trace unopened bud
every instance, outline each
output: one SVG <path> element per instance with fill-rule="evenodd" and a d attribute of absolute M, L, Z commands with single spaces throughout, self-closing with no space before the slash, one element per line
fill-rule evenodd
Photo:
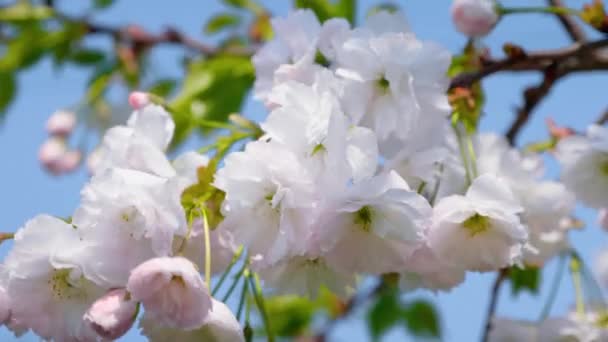
<path fill-rule="evenodd" d="M 132 327 L 138 312 L 138 303 L 132 300 L 126 289 L 117 289 L 111 290 L 94 302 L 85 314 L 83 318 L 100 337 L 107 339 L 116 339 L 122 336 Z"/>
<path fill-rule="evenodd" d="M 82 153 L 78 150 L 67 150 L 61 157 L 58 161 L 58 168 L 61 173 L 65 173 L 70 172 L 76 169 L 80 163 L 82 159 Z"/>
<path fill-rule="evenodd" d="M 140 109 L 147 105 L 151 103 L 150 95 L 148 93 L 135 91 L 130 94 L 128 98 L 128 101 L 131 107 L 136 110 Z"/>
<path fill-rule="evenodd" d="M 66 136 L 70 134 L 73 130 L 76 125 L 76 115 L 70 111 L 60 110 L 53 113 L 49 118 L 46 123 L 46 128 L 47 132 L 51 135 L 58 136 Z"/>
<path fill-rule="evenodd" d="M 457 29 L 461 32 L 470 37 L 478 37 L 486 35 L 491 31 L 496 24 L 499 18 L 497 11 L 495 2 L 492 0 L 454 0 L 451 11 L 452 19 Z"/>
<path fill-rule="evenodd" d="M 43 166 L 51 172 L 56 173 L 57 165 L 60 160 L 67 150 L 66 144 L 63 138 L 53 137 L 46 141 L 42 144 L 39 150 L 39 160 Z"/>

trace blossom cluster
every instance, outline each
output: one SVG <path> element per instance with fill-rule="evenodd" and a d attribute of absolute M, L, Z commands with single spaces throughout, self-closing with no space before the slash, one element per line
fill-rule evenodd
<path fill-rule="evenodd" d="M 221 222 L 210 228 L 205 215 L 193 217 L 182 206 L 182 193 L 199 180 L 199 170 L 208 166 L 210 158 L 191 150 L 170 161 L 166 154 L 176 126 L 165 109 L 138 92 L 129 100 L 135 110 L 126 124 L 107 130 L 97 151 L 91 179 L 82 190 L 80 204 L 68 221 L 42 214 L 30 220 L 15 235 L 13 247 L 0 269 L 0 320 L 17 335 L 30 330 L 45 339 L 60 341 L 92 341 L 117 338 L 131 328 L 142 307 L 141 332 L 152 341 L 183 340 L 243 341 L 241 325 L 225 304 L 213 298 L 200 272 L 208 262 L 215 274 L 224 272 L 241 246 L 247 252 L 246 266 L 273 292 L 315 296 L 322 286 L 341 296 L 347 296 L 364 275 L 399 274 L 401 289 L 449 290 L 463 282 L 467 272 L 491 272 L 514 266 L 541 265 L 569 248 L 568 234 L 576 196 L 591 207 L 607 209 L 608 131 L 594 125 L 587 136 L 562 139 L 556 152 L 564 167 L 563 182 L 546 180 L 540 155 L 516 150 L 501 135 L 473 132 L 453 118 L 448 98 L 450 53 L 439 45 L 416 38 L 401 13 L 378 12 L 368 17 L 364 26 L 352 28 L 346 20 L 334 18 L 321 23 L 311 10 L 299 10 L 271 21 L 275 36 L 252 57 L 256 72 L 254 97 L 262 101 L 270 113 L 259 125 L 263 135 L 225 157 L 211 184 L 221 193 Z M 578 327 L 574 318 L 561 327 Z"/>
<path fill-rule="evenodd" d="M 211 297 L 208 284 L 202 279 L 199 269 L 205 258 L 203 239 L 203 222 L 188 222 L 181 201 L 181 194 L 186 187 L 196 182 L 196 169 L 209 163 L 207 157 L 194 152 L 187 152 L 170 162 L 165 154 L 175 126 L 170 116 L 160 105 L 148 104 L 135 110 L 125 126 L 116 126 L 107 131 L 100 146 L 98 162 L 94 165 L 92 178 L 82 190 L 80 205 L 68 221 L 46 215 L 35 216 L 16 232 L 12 249 L 4 261 L 0 281 L 4 324 L 18 335 L 30 330 L 44 339 L 58 341 L 94 341 L 118 338 L 132 327 L 141 305 L 144 312 L 141 322 L 142 333 L 152 341 L 196 339 L 200 340 L 243 341 L 241 327 L 226 305 Z M 222 269 L 229 263 L 235 248 L 230 239 L 218 231 L 212 231 L 211 237 L 215 270 Z"/>

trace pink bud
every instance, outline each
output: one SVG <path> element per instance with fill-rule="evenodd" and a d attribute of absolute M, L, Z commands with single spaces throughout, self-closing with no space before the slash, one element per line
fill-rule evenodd
<path fill-rule="evenodd" d="M 60 173 L 65 173 L 70 172 L 76 169 L 80 163 L 82 159 L 82 153 L 78 150 L 67 150 L 61 157 L 57 162 L 57 168 Z"/>
<path fill-rule="evenodd" d="M 47 121 L 46 126 L 46 130 L 50 135 L 65 136 L 69 135 L 73 130 L 76 124 L 76 117 L 74 113 L 70 111 L 60 110 L 55 112 L 51 115 Z"/>
<path fill-rule="evenodd" d="M 135 91 L 135 92 L 130 93 L 129 98 L 128 96 L 128 101 L 131 107 L 136 110 L 140 109 L 149 104 L 151 103 L 149 94 L 142 92 Z"/>
<path fill-rule="evenodd" d="M 452 19 L 457 29 L 466 35 L 472 37 L 479 37 L 488 34 L 496 24 L 499 18 L 496 8 L 496 3 L 492 0 L 455 0 L 451 8 Z"/>
<path fill-rule="evenodd" d="M 122 336 L 132 327 L 138 312 L 138 303 L 130 299 L 130 296 L 126 289 L 117 289 L 111 290 L 94 302 L 85 314 L 83 318 L 100 337 L 107 339 L 116 339 Z"/>
<path fill-rule="evenodd" d="M 10 302 L 7 294 L 5 289 L 2 287 L 0 287 L 0 324 L 7 322 L 10 316 Z"/>
<path fill-rule="evenodd" d="M 608 209 L 604 208 L 599 210 L 597 220 L 600 225 L 604 230 L 608 231 Z"/>
<path fill-rule="evenodd" d="M 39 160 L 44 167 L 50 171 L 54 173 L 58 173 L 58 163 L 67 150 L 66 144 L 64 139 L 57 137 L 51 137 L 46 141 L 42 144 L 39 150 Z"/>
<path fill-rule="evenodd" d="M 211 298 L 206 285 L 192 262 L 182 257 L 161 257 L 148 260 L 132 270 L 127 283 L 127 289 L 131 294 L 133 299 L 141 302 L 144 307 L 145 312 L 158 321 L 167 326 L 184 329 L 193 329 L 202 325 L 208 316 L 212 306 Z"/>

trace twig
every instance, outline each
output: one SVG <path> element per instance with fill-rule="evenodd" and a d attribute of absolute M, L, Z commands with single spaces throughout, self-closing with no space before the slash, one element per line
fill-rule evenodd
<path fill-rule="evenodd" d="M 600 116 L 595 122 L 596 124 L 601 125 L 606 124 L 604 123 L 608 122 L 608 107 Z"/>
<path fill-rule="evenodd" d="M 341 320 L 345 319 L 353 313 L 360 303 L 364 303 L 374 298 L 383 292 L 386 288 L 388 286 L 383 279 L 379 279 L 381 280 L 369 291 L 361 299 L 358 295 L 354 295 L 345 302 L 344 307 L 337 317 L 329 321 L 323 329 L 317 335 L 310 339 L 310 342 L 324 342 L 328 341 L 328 337 L 330 333 L 334 328 Z"/>
<path fill-rule="evenodd" d="M 517 111 L 516 117 L 505 135 L 510 144 L 514 145 L 516 139 L 521 130 L 529 120 L 532 112 L 545 97 L 548 94 L 555 83 L 562 75 L 556 73 L 555 68 L 549 68 L 545 71 L 545 75 L 541 83 L 536 86 L 530 87 L 525 90 L 523 95 L 524 97 L 524 103 Z"/>
<path fill-rule="evenodd" d="M 84 26 L 88 34 L 103 34 L 108 35 L 118 41 L 129 42 L 142 48 L 163 44 L 171 44 L 180 45 L 195 52 L 208 56 L 212 56 L 223 53 L 235 55 L 243 55 L 247 56 L 252 54 L 253 50 L 249 48 L 232 46 L 227 48 L 218 48 L 201 42 L 188 36 L 175 28 L 169 27 L 159 34 L 155 34 L 147 31 L 139 25 L 132 24 L 122 27 L 114 27 L 92 22 L 84 18 L 72 18 L 59 13 L 55 16 L 61 20 L 73 23 L 80 24 Z"/>
<path fill-rule="evenodd" d="M 555 14 L 573 41 L 579 42 L 583 42 L 587 40 L 586 35 L 581 27 L 577 24 L 573 18 L 567 15 L 561 14 Z M 563 8 L 565 7 L 562 0 L 548 0 L 548 4 L 553 7 L 558 7 Z"/>
<path fill-rule="evenodd" d="M 468 87 L 480 80 L 495 73 L 501 72 L 543 71 L 548 67 L 552 65 L 558 65 L 562 72 L 569 72 L 600 70 L 608 70 L 608 56 L 595 53 L 597 50 L 608 47 L 608 39 L 602 39 L 597 41 L 585 43 L 576 43 L 564 48 L 534 52 L 520 54 L 502 59 L 484 59 L 480 70 L 468 73 L 461 74 L 453 78 L 449 88 L 462 87 Z"/>
<path fill-rule="evenodd" d="M 492 287 L 490 295 L 490 301 L 487 312 L 486 317 L 486 321 L 482 339 L 482 342 L 487 342 L 488 340 L 489 334 L 492 328 L 492 322 L 496 311 L 500 289 L 502 285 L 507 278 L 509 270 L 505 268 L 500 270 Z"/>

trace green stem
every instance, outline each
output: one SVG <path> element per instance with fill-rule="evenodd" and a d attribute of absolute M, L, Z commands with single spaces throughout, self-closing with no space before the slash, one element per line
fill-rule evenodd
<path fill-rule="evenodd" d="M 576 311 L 579 315 L 583 316 L 585 313 L 585 309 L 584 296 L 582 288 L 581 275 L 580 271 L 581 265 L 580 259 L 576 253 L 572 253 L 570 263 L 570 271 L 574 289 L 575 291 L 575 299 Z"/>
<path fill-rule="evenodd" d="M 573 9 L 562 7 L 555 7 L 551 6 L 547 7 L 520 7 L 512 8 L 502 7 L 498 6 L 498 13 L 501 15 L 511 14 L 532 13 L 543 13 L 563 15 L 579 15 L 579 11 Z"/>
<path fill-rule="evenodd" d="M 249 279 L 249 272 L 247 269 L 244 273 L 244 280 L 238 307 L 236 316 L 238 321 L 240 321 L 241 317 L 248 291 Z"/>
<path fill-rule="evenodd" d="M 465 149 L 461 131 L 460 130 L 458 123 L 454 123 L 456 124 L 453 124 L 453 128 L 456 135 L 458 144 L 459 150 L 465 171 L 467 181 L 467 185 L 470 185 L 472 183 L 473 179 L 469 165 L 469 159 L 467 155 L 467 153 Z"/>
<path fill-rule="evenodd" d="M 220 278 L 218 282 L 215 286 L 212 291 L 212 295 L 215 295 L 223 283 L 233 267 L 240 258 L 242 254 L 243 250 L 243 246 L 241 245 L 234 254 L 232 259 L 230 263 Z"/>
<path fill-rule="evenodd" d="M 267 334 L 268 342 L 274 342 L 275 340 L 271 327 L 269 318 L 265 306 L 264 299 L 260 283 L 259 278 L 254 272 L 249 278 L 253 292 L 255 301 L 259 311 Z"/>
<path fill-rule="evenodd" d="M 238 128 L 230 124 L 229 124 L 222 122 L 213 121 L 207 120 L 202 120 L 197 123 L 201 126 L 210 128 L 225 129 L 233 131 L 238 131 Z"/>
<path fill-rule="evenodd" d="M 545 305 L 544 305 L 538 320 L 539 323 L 545 320 L 549 314 L 558 292 L 561 282 L 563 276 L 563 272 L 565 268 L 566 256 L 565 254 L 561 254 L 555 275 L 553 280 L 551 289 Z"/>
<path fill-rule="evenodd" d="M 478 175 L 477 166 L 477 162 L 476 153 L 473 144 L 471 135 L 465 133 L 467 147 L 468 149 L 468 156 L 470 160 L 472 176 L 476 178 Z"/>
<path fill-rule="evenodd" d="M 424 190 L 427 183 L 423 181 L 418 187 L 417 192 L 418 194 L 422 194 L 422 193 Z"/>
<path fill-rule="evenodd" d="M 224 296 L 222 300 L 225 303 L 235 289 L 238 282 L 245 272 L 247 270 L 248 264 L 247 260 L 246 260 L 243 265 L 241 269 L 239 271 L 234 277 L 233 283 L 232 283 L 227 292 Z"/>
<path fill-rule="evenodd" d="M 205 281 L 208 288 L 210 287 L 211 275 L 211 251 L 210 234 L 210 230 L 206 210 L 202 209 L 203 221 L 204 234 L 205 252 Z"/>
<path fill-rule="evenodd" d="M 13 239 L 14 237 L 14 233 L 0 233 L 0 243 L 4 242 L 4 241 Z"/>
<path fill-rule="evenodd" d="M 186 236 L 185 236 L 180 245 L 176 254 L 178 255 L 182 255 L 185 248 L 189 239 L 190 239 L 192 230 L 193 222 L 193 214 L 194 210 L 190 210 L 190 212 L 188 218 L 188 223 Z"/>

